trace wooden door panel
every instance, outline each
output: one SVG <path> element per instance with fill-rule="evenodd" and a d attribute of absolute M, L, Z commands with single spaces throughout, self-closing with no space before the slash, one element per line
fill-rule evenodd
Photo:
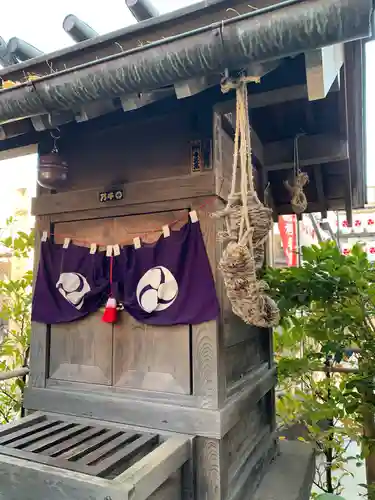
<path fill-rule="evenodd" d="M 82 320 L 75 321 L 70 324 L 64 324 L 54 325 L 51 329 L 50 356 L 50 378 L 61 380 L 107 385 L 112 385 L 112 325 L 105 324 L 101 320 L 101 311 L 88 316 Z"/>
<path fill-rule="evenodd" d="M 184 394 L 189 394 L 191 390 L 190 383 L 190 349 L 189 326 L 154 327 L 141 324 L 127 314 L 122 314 L 120 323 L 114 328 L 114 367 L 113 384 L 118 387 L 123 387 L 154 391 Z M 119 218 L 115 219 L 115 227 L 116 235 L 121 242 L 131 243 L 135 235 L 142 235 L 143 240 L 151 243 L 159 239 L 162 226 L 177 221 L 171 229 L 178 230 L 188 219 L 188 211 L 178 211 Z M 159 228 L 159 232 L 154 230 Z"/>
<path fill-rule="evenodd" d="M 189 326 L 155 327 L 140 324 L 125 312 L 121 312 L 119 322 L 113 327 L 101 321 L 101 311 L 82 320 L 66 324 L 51 326 L 50 361 L 50 378 L 69 381 L 108 385 L 119 387 L 183 394 L 191 394 L 190 374 L 190 339 Z M 172 229 L 177 230 L 188 220 L 188 212 L 183 211 L 83 221 L 55 224 L 56 242 L 61 243 L 65 237 L 71 237 L 73 242 L 79 245 L 89 246 L 92 242 L 102 245 L 119 243 L 124 244 L 131 244 L 135 236 L 141 236 L 144 242 L 152 243 L 160 237 L 162 225 L 174 223 Z"/>
<path fill-rule="evenodd" d="M 191 389 L 190 384 L 190 352 L 189 327 L 185 325 L 168 327 L 156 327 L 141 324 L 126 313 L 119 325 L 115 327 L 114 342 L 114 379 L 113 384 L 118 387 L 125 387 L 145 390 L 184 394 L 189 394 Z"/>
<path fill-rule="evenodd" d="M 108 385 L 112 385 L 112 367 L 113 327 L 101 321 L 102 312 L 98 311 L 81 320 L 70 323 L 55 325 L 51 325 L 50 358 L 50 378 L 70 381 Z M 83 246 L 88 246 L 94 242 L 103 245 L 113 243 L 114 225 L 113 219 L 102 219 L 56 224 L 54 230 L 56 243 L 62 243 L 65 237 L 71 237 L 73 243 Z"/>

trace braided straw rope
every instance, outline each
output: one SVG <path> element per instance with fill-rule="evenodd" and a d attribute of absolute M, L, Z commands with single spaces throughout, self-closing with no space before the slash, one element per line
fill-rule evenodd
<path fill-rule="evenodd" d="M 304 187 L 308 184 L 309 180 L 308 174 L 300 170 L 299 145 L 299 139 L 305 134 L 297 134 L 294 140 L 294 183 L 291 185 L 288 180 L 284 181 L 284 185 L 289 192 L 291 196 L 291 205 L 293 210 L 295 214 L 299 215 L 306 211 L 308 204 L 307 198 L 304 192 Z"/>
<path fill-rule="evenodd" d="M 301 214 L 307 209 L 308 203 L 304 190 L 305 185 L 309 182 L 309 177 L 307 173 L 303 172 L 299 172 L 296 176 L 293 185 L 290 184 L 288 180 L 284 181 L 284 185 L 291 195 L 291 205 L 293 210 L 295 214 Z"/>
<path fill-rule="evenodd" d="M 269 327 L 277 325 L 279 320 L 279 311 L 276 304 L 267 294 L 267 284 L 257 279 L 256 271 L 262 267 L 264 259 L 264 246 L 272 226 L 272 210 L 264 206 L 259 199 L 254 186 L 253 169 L 251 158 L 251 140 L 248 107 L 247 84 L 255 79 L 251 77 L 244 77 L 237 80 L 227 80 L 222 85 L 222 91 L 227 92 L 232 89 L 236 89 L 236 124 L 231 188 L 226 207 L 212 215 L 218 218 L 223 218 L 225 223 L 225 230 L 218 236 L 227 243 L 219 264 L 223 277 L 228 296 L 234 313 L 240 317 L 245 323 L 261 327 Z M 238 165 L 240 169 L 240 187 L 237 191 L 237 177 Z"/>

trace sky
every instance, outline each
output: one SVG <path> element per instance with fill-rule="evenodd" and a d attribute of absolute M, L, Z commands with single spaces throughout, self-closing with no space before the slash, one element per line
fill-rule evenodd
<path fill-rule="evenodd" d="M 74 14 L 83 20 L 98 32 L 102 34 L 125 27 L 136 22 L 126 6 L 124 0 L 109 0 L 103 2 L 88 0 L 64 0 L 60 1 L 42 0 L 19 0 L 11 2 L 3 2 L 0 20 L 0 36 L 6 40 L 14 36 L 19 37 L 43 51 L 49 52 L 74 44 L 61 27 L 66 14 Z M 375 141 L 371 140 L 375 127 L 375 115 L 372 111 L 375 107 L 375 93 L 369 91 L 369 81 L 373 79 L 373 73 L 375 73 L 375 42 L 367 43 L 367 104 L 366 108 L 368 145 L 367 150 L 367 186 L 375 186 L 375 168 L 371 168 L 375 160 Z M 0 186 L 0 194 L 3 206 L 4 197 L 12 186 L 23 187 L 34 185 L 36 159 L 33 155 L 8 161 L 6 183 L 3 177 Z M 198 2 L 200 0 L 151 0 L 161 14 L 173 10 Z M 18 186 L 21 178 L 24 186 Z"/>

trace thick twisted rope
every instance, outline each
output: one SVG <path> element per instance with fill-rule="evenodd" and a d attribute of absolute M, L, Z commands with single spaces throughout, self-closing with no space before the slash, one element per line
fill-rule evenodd
<path fill-rule="evenodd" d="M 251 139 L 248 106 L 247 84 L 255 79 L 251 77 L 244 77 L 237 80 L 226 80 L 222 85 L 222 92 L 236 89 L 236 122 L 231 187 L 226 207 L 213 215 L 219 218 L 223 218 L 225 223 L 225 230 L 219 237 L 228 243 L 219 264 L 219 268 L 222 272 L 227 293 L 234 313 L 243 319 L 246 323 L 262 327 L 268 327 L 276 325 L 279 319 L 279 311 L 273 300 L 266 295 L 267 285 L 263 282 L 257 280 L 256 270 L 262 267 L 264 259 L 264 245 L 272 225 L 272 211 L 261 203 L 255 190 L 251 157 Z M 239 189 L 237 189 L 237 177 L 238 167 L 240 167 Z"/>
<path fill-rule="evenodd" d="M 304 172 L 299 172 L 296 176 L 294 180 L 294 184 L 291 185 L 288 180 L 284 181 L 284 185 L 291 195 L 291 204 L 293 211 L 297 214 L 301 214 L 307 209 L 308 203 L 304 190 L 305 185 L 309 182 L 309 176 Z"/>

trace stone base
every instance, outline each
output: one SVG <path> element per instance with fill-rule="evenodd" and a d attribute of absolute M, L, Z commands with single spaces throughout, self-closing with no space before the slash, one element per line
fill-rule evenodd
<path fill-rule="evenodd" d="M 310 444 L 304 443 L 297 441 L 280 441 L 280 452 L 271 465 L 256 493 L 252 500 L 309 500 L 315 471 L 315 456 L 313 448 Z"/>

